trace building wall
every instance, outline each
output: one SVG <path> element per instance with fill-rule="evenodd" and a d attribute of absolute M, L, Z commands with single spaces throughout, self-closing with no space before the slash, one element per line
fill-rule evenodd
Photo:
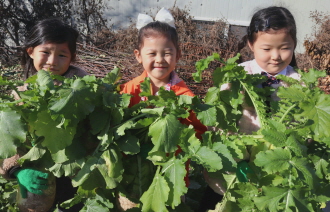
<path fill-rule="evenodd" d="M 135 21 L 136 17 L 140 13 L 150 14 L 154 16 L 161 7 L 171 8 L 171 7 L 176 6 L 182 9 L 188 9 L 191 15 L 197 20 L 201 20 L 212 21 L 222 19 L 227 20 L 229 24 L 234 25 L 247 26 L 254 12 L 261 8 L 269 6 L 283 6 L 288 8 L 293 14 L 297 22 L 298 45 L 296 51 L 302 53 L 304 52 L 303 42 L 307 36 L 310 36 L 313 31 L 313 23 L 309 13 L 316 10 L 320 12 L 330 13 L 330 0 L 247 0 L 168 0 L 103 0 L 106 1 L 109 9 L 104 13 L 114 25 L 114 27 L 125 27 L 131 24 L 131 21 Z"/>

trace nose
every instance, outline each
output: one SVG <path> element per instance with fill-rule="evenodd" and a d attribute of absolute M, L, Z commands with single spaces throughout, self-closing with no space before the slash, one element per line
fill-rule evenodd
<path fill-rule="evenodd" d="M 156 59 L 157 64 L 158 63 L 161 63 L 165 60 L 164 59 L 163 55 L 159 54 L 157 54 Z"/>
<path fill-rule="evenodd" d="M 50 54 L 47 59 L 47 64 L 50 65 L 55 65 L 56 63 L 56 59 L 55 55 L 51 54 Z"/>
<path fill-rule="evenodd" d="M 271 59 L 274 60 L 279 60 L 281 58 L 280 55 L 279 51 L 275 50 L 273 51 L 272 52 Z"/>

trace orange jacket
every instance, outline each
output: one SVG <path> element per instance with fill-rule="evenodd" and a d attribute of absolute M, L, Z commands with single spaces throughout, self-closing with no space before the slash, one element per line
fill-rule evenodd
<path fill-rule="evenodd" d="M 145 70 L 141 75 L 124 84 L 123 83 L 120 87 L 121 93 L 125 93 L 130 94 L 132 95 L 131 99 L 130 106 L 132 106 L 140 102 L 142 98 L 138 95 L 141 93 L 140 83 L 144 81 L 147 76 L 147 72 Z M 185 119 L 180 119 L 181 123 L 188 125 L 193 125 L 196 132 L 196 136 L 201 139 L 201 134 L 203 134 L 207 129 L 197 118 L 195 114 L 196 113 L 191 112 L 189 117 Z M 178 96 L 180 95 L 195 96 L 192 92 L 187 86 L 182 79 L 181 81 L 174 85 L 169 88 Z"/>

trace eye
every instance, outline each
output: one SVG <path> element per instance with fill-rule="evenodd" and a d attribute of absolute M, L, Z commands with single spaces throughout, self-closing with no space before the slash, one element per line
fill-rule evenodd
<path fill-rule="evenodd" d="M 41 51 L 42 54 L 49 54 L 49 52 L 47 51 Z"/>
<path fill-rule="evenodd" d="M 59 57 L 69 57 L 66 55 L 60 54 Z"/>
<path fill-rule="evenodd" d="M 269 51 L 271 49 L 265 48 L 267 49 L 262 49 L 265 51 Z"/>
<path fill-rule="evenodd" d="M 172 55 L 172 53 L 170 52 L 165 52 L 165 55 Z"/>

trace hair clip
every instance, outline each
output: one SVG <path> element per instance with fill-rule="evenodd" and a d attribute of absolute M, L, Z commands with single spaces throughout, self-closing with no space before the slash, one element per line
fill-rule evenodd
<path fill-rule="evenodd" d="M 258 29 L 259 27 L 259 21 L 256 21 L 255 24 L 255 28 L 254 32 L 256 33 L 260 30 Z"/>
<path fill-rule="evenodd" d="M 269 17 L 266 21 L 265 26 L 266 28 L 270 28 L 269 19 Z"/>
<path fill-rule="evenodd" d="M 169 24 L 171 27 L 175 28 L 175 21 L 173 17 L 169 11 L 165 8 L 161 8 L 156 15 L 155 20 L 156 21 L 157 21 Z M 143 27 L 152 22 L 154 22 L 153 18 L 150 16 L 145 14 L 141 14 L 141 12 L 138 16 L 137 25 L 136 23 L 136 28 L 139 30 Z"/>

